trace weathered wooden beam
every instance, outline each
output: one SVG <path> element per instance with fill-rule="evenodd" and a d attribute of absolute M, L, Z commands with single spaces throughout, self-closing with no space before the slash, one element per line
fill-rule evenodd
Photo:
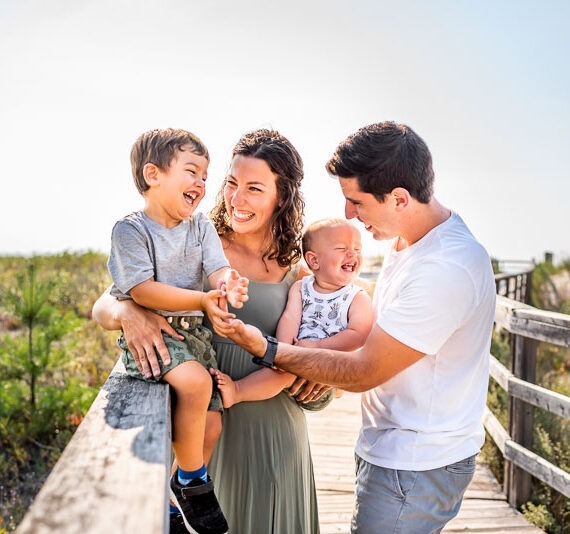
<path fill-rule="evenodd" d="M 485 408 L 483 418 L 485 428 L 503 455 L 505 454 L 505 444 L 510 438 L 509 434 L 490 410 L 486 406 Z"/>
<path fill-rule="evenodd" d="M 523 447 L 512 440 L 508 433 L 490 410 L 486 406 L 483 418 L 486 431 L 493 440 L 505 458 L 522 469 L 544 482 L 564 495 L 570 498 L 570 474 L 564 471 L 533 452 Z"/>
<path fill-rule="evenodd" d="M 564 395 L 514 377 L 510 377 L 508 383 L 508 390 L 509 394 L 528 403 L 564 418 L 570 418 L 570 397 Z"/>
<path fill-rule="evenodd" d="M 570 397 L 547 389 L 543 387 L 525 381 L 516 377 L 492 355 L 490 357 L 490 376 L 510 395 L 549 412 L 567 419 L 570 418 Z"/>
<path fill-rule="evenodd" d="M 503 365 L 498 361 L 498 359 L 491 354 L 490 357 L 490 363 L 489 372 L 492 378 L 506 391 L 508 391 L 509 383 L 509 378 L 512 377 L 512 373 Z"/>
<path fill-rule="evenodd" d="M 530 451 L 513 441 L 508 440 L 505 445 L 505 456 L 509 461 L 523 469 L 570 499 L 570 474 L 566 472 L 534 453 Z"/>
<path fill-rule="evenodd" d="M 570 347 L 570 315 L 537 309 L 522 303 L 501 296 L 497 296 L 495 319 L 495 324 L 513 334 L 565 347 Z"/>
<path fill-rule="evenodd" d="M 170 400 L 168 385 L 161 383 L 146 383 L 128 377 L 118 363 L 103 387 L 17 530 L 17 534 L 107 534 L 111 532 L 134 532 L 141 534 L 167 532 L 167 487 L 171 455 Z"/>

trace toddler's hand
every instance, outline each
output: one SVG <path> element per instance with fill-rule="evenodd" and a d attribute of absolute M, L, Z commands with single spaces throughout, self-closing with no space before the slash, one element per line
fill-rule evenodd
<path fill-rule="evenodd" d="M 204 294 L 202 298 L 202 308 L 208 316 L 214 329 L 223 328 L 223 323 L 228 323 L 235 318 L 235 314 L 228 312 L 226 302 L 225 291 L 221 289 L 214 290 L 211 290 Z"/>
<path fill-rule="evenodd" d="M 229 303 L 235 308 L 241 308 L 248 299 L 248 287 L 249 281 L 246 277 L 241 277 L 237 271 L 233 269 L 228 269 L 224 281 L 224 288 L 226 292 L 226 297 Z"/>

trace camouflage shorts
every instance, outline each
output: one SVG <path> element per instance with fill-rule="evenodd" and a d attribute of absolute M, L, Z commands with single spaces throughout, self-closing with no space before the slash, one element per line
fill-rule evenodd
<path fill-rule="evenodd" d="M 159 382 L 165 374 L 178 365 L 187 361 L 198 361 L 207 369 L 213 368 L 218 369 L 214 350 L 211 343 L 212 337 L 212 332 L 201 324 L 203 319 L 200 315 L 189 317 L 173 317 L 168 319 L 170 324 L 179 334 L 183 336 L 185 340 L 179 340 L 163 334 L 163 338 L 171 358 L 171 364 L 166 366 L 158 354 L 157 356 L 160 367 L 160 377 L 147 378 L 140 373 L 133 356 L 128 348 L 123 333 L 116 342 L 122 351 L 121 358 L 128 374 L 133 377 L 148 382 Z M 221 396 L 213 379 L 213 391 L 208 410 L 223 411 Z"/>

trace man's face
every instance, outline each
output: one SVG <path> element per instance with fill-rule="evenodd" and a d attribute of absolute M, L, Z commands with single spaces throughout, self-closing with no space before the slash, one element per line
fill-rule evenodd
<path fill-rule="evenodd" d="M 362 192 L 359 187 L 357 178 L 339 178 L 339 183 L 343 194 L 345 198 L 345 215 L 347 219 L 356 218 L 365 225 L 367 231 L 371 232 L 374 239 L 381 240 L 392 239 L 398 235 L 393 202 L 388 199 L 383 202 L 379 202 L 374 195 Z"/>

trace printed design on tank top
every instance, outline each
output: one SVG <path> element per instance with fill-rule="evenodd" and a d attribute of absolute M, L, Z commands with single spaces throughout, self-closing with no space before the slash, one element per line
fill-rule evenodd
<path fill-rule="evenodd" d="M 356 293 L 362 289 L 351 285 L 346 286 L 330 294 L 319 293 L 313 289 L 314 277 L 310 276 L 303 279 L 302 284 L 302 321 L 298 339 L 324 339 L 346 329 L 348 321 L 348 310 Z"/>

